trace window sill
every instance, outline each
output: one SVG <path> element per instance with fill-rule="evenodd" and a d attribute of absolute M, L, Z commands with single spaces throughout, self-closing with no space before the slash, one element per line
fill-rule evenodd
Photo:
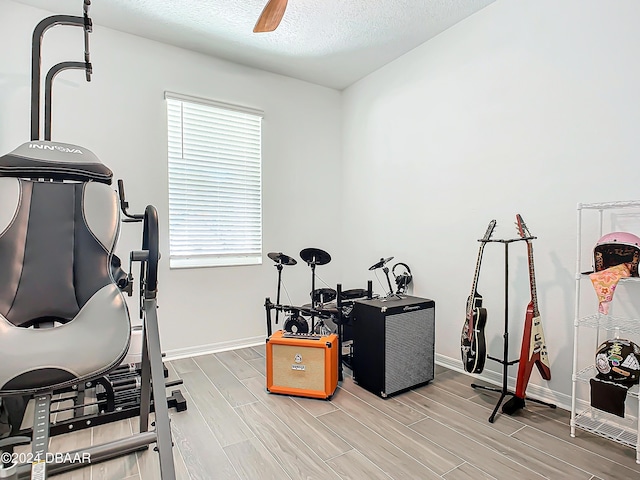
<path fill-rule="evenodd" d="M 256 265 L 262 265 L 262 258 L 257 256 L 245 257 L 229 257 L 216 257 L 174 258 L 170 259 L 170 269 L 200 268 L 217 267 L 239 266 Z"/>

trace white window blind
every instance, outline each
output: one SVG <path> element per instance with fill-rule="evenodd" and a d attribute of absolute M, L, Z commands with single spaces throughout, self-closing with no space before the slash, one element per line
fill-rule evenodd
<path fill-rule="evenodd" d="M 167 93 L 169 199 L 170 267 L 187 267 L 258 264 L 262 262 L 261 142 L 261 112 Z"/>

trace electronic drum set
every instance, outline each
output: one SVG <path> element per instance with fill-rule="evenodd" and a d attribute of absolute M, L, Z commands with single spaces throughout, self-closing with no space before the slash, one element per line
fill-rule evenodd
<path fill-rule="evenodd" d="M 300 306 L 280 305 L 283 266 L 295 266 L 298 262 L 293 258 L 280 252 L 270 252 L 267 257 L 273 260 L 278 271 L 278 282 L 276 304 L 271 303 L 267 298 L 267 311 L 276 310 L 275 323 L 278 324 L 280 311 L 287 315 L 283 328 L 285 332 L 302 335 L 308 334 L 317 335 L 332 333 L 331 329 L 340 323 L 338 307 L 338 300 L 345 301 L 350 301 L 361 298 L 372 297 L 368 289 L 356 289 L 340 291 L 340 296 L 337 292 L 342 288 L 338 285 L 338 289 L 328 288 L 316 288 L 316 267 L 328 264 L 331 260 L 330 253 L 317 248 L 305 248 L 300 253 L 300 258 L 311 268 L 311 289 L 310 296 L 311 302 Z M 268 321 L 268 334 L 271 335 L 271 322 Z"/>
<path fill-rule="evenodd" d="M 283 312 L 285 318 L 283 326 L 284 336 L 308 338 L 337 333 L 341 353 L 343 340 L 351 340 L 350 330 L 353 308 L 355 300 L 373 298 L 372 283 L 370 279 L 366 289 L 355 289 L 343 290 L 339 283 L 336 288 L 316 288 L 316 267 L 328 264 L 331 260 L 331 255 L 326 251 L 316 248 L 306 248 L 300 251 L 300 257 L 311 269 L 311 302 L 300 306 L 280 304 L 283 266 L 294 266 L 298 263 L 294 258 L 281 252 L 272 252 L 267 255 L 275 264 L 278 274 L 277 295 L 275 305 L 267 296 L 265 303 L 268 337 L 272 335 L 271 311 L 275 309 L 275 324 L 279 323 L 279 313 Z M 390 271 L 395 278 L 396 288 L 394 293 L 387 265 L 394 257 L 380 258 L 380 260 L 369 268 L 370 272 L 381 268 L 385 275 L 389 289 L 385 298 L 402 298 L 413 277 L 407 264 L 397 262 Z"/>

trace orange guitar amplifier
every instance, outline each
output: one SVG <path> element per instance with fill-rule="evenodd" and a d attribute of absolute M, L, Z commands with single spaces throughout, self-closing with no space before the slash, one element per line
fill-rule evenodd
<path fill-rule="evenodd" d="M 338 378 L 338 341 L 336 333 L 326 336 L 289 334 L 281 330 L 275 332 L 267 339 L 266 348 L 266 364 L 267 390 L 272 393 L 327 399 L 331 397 L 337 388 Z"/>

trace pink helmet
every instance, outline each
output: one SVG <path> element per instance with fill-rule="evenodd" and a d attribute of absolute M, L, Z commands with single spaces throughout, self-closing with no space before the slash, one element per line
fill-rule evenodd
<path fill-rule="evenodd" d="M 634 234 L 626 232 L 612 232 L 601 237 L 594 248 L 594 268 L 596 272 L 624 263 L 629 264 L 631 276 L 638 277 L 638 266 L 640 258 L 640 238 Z"/>

